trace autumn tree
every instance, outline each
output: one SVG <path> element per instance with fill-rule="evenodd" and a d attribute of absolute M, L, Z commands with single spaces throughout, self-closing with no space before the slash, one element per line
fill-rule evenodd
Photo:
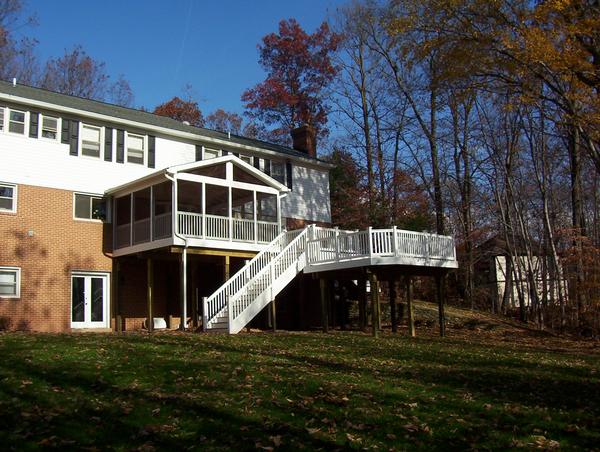
<path fill-rule="evenodd" d="M 331 32 L 327 23 L 323 23 L 313 34 L 307 34 L 294 18 L 280 21 L 278 33 L 272 33 L 264 37 L 259 47 L 259 62 L 268 75 L 265 80 L 243 93 L 242 100 L 245 104 L 247 115 L 251 118 L 262 122 L 270 127 L 274 127 L 274 134 L 282 142 L 289 142 L 289 131 L 303 124 L 309 124 L 316 128 L 319 136 L 327 135 L 327 121 L 328 105 L 324 97 L 325 90 L 337 72 L 332 60 L 332 53 L 336 51 L 339 39 L 335 33 Z"/>
<path fill-rule="evenodd" d="M 240 135 L 241 131 L 243 118 L 241 116 L 235 113 L 228 112 L 222 109 L 218 109 L 206 117 L 205 127 L 223 132 L 229 132 Z"/>
<path fill-rule="evenodd" d="M 49 59 L 40 80 L 40 87 L 53 91 L 73 96 L 96 100 L 107 101 L 113 100 L 124 106 L 131 106 L 133 98 L 129 84 L 122 76 L 113 85 L 110 78 L 106 71 L 106 66 L 104 62 L 98 61 L 89 56 L 79 44 L 70 51 L 66 51 L 62 57 Z"/>
<path fill-rule="evenodd" d="M 35 24 L 35 19 L 31 16 L 23 17 L 23 0 L 0 0 L 0 79 L 5 80 L 10 80 L 15 77 L 18 82 L 30 85 L 36 85 L 39 75 L 39 64 L 35 52 L 36 40 L 26 37 L 18 38 L 15 30 L 22 30 Z"/>
<path fill-rule="evenodd" d="M 153 113 L 161 116 L 165 116 L 182 122 L 186 122 L 195 127 L 204 127 L 204 119 L 197 102 L 191 99 L 184 100 L 177 96 L 176 96 L 168 101 L 155 107 Z"/>

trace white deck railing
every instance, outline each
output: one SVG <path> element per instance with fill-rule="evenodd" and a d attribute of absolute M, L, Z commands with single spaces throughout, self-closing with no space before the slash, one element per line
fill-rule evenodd
<path fill-rule="evenodd" d="M 309 240 L 308 247 L 307 264 L 312 265 L 362 258 L 383 257 L 395 257 L 416 258 L 428 260 L 456 260 L 454 241 L 452 237 L 433 234 L 401 230 L 396 228 L 386 229 L 374 229 L 370 228 L 366 231 L 349 232 L 345 231 L 337 231 L 324 237 Z"/>

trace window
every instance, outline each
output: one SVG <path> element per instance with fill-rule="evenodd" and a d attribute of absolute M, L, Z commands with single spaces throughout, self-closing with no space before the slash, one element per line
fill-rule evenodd
<path fill-rule="evenodd" d="M 20 274 L 21 270 L 17 267 L 0 267 L 0 298 L 20 298 Z"/>
<path fill-rule="evenodd" d="M 0 184 L 0 212 L 16 212 L 16 186 L 7 184 Z"/>
<path fill-rule="evenodd" d="M 250 165 L 252 165 L 252 157 L 247 155 L 244 155 L 240 154 L 239 158 L 246 163 Z"/>
<path fill-rule="evenodd" d="M 81 148 L 82 150 L 81 154 L 85 156 L 96 157 L 100 157 L 101 129 L 102 128 L 94 126 L 86 125 L 82 125 L 82 144 Z"/>
<path fill-rule="evenodd" d="M 144 137 L 140 135 L 128 134 L 127 137 L 127 162 L 132 163 L 140 164 L 144 164 Z"/>
<path fill-rule="evenodd" d="M 9 132 L 17 134 L 24 135 L 25 133 L 25 119 L 26 115 L 25 112 L 16 110 L 9 109 Z"/>
<path fill-rule="evenodd" d="M 285 166 L 282 162 L 272 161 L 271 164 L 271 177 L 276 180 L 282 184 L 285 184 Z"/>
<path fill-rule="evenodd" d="M 80 194 L 74 194 L 74 217 L 78 219 L 98 220 L 105 221 L 106 219 L 106 200 L 99 196 Z"/>
<path fill-rule="evenodd" d="M 218 150 L 206 148 L 204 148 L 204 160 L 215 158 L 219 157 L 220 151 Z"/>
<path fill-rule="evenodd" d="M 41 127 L 41 137 L 46 138 L 52 140 L 58 140 L 58 118 L 47 116 L 42 116 Z"/>

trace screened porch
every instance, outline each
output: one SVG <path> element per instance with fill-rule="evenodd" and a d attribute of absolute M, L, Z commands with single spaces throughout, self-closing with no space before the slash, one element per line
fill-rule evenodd
<path fill-rule="evenodd" d="M 180 245 L 234 249 L 259 250 L 263 245 L 272 241 L 281 231 L 281 216 L 280 201 L 287 191 L 286 187 L 233 156 L 219 158 L 220 162 L 200 162 L 188 169 L 190 165 L 160 174 L 153 183 L 127 193 L 113 194 L 113 224 L 114 249 L 117 255 L 173 244 Z"/>

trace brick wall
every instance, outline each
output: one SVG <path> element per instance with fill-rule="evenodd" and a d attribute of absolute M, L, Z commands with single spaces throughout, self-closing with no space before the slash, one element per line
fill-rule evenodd
<path fill-rule="evenodd" d="M 69 331 L 71 314 L 71 272 L 78 270 L 111 272 L 112 260 L 103 254 L 112 242 L 109 224 L 73 219 L 73 192 L 26 185 L 18 185 L 17 214 L 0 213 L 0 234 L 2 241 L 0 248 L 0 266 L 13 266 L 21 268 L 21 293 L 19 299 L 0 298 L 0 319 L 12 329 L 44 331 Z"/>

